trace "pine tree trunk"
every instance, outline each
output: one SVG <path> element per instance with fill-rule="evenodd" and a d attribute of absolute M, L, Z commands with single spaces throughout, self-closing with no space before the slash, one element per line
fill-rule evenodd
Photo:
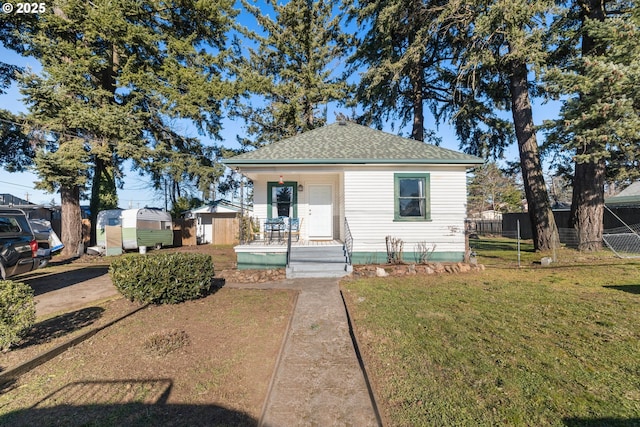
<path fill-rule="evenodd" d="M 80 205 L 80 190 L 78 186 L 68 187 L 63 186 L 60 190 L 61 198 L 61 239 L 64 245 L 62 255 L 67 256 L 78 256 L 82 255 L 81 245 L 82 241 L 82 219 Z"/>
<path fill-rule="evenodd" d="M 424 141 L 424 89 L 425 85 L 424 72 L 424 66 L 420 60 L 414 60 L 411 63 L 409 73 L 412 89 L 412 98 L 413 118 L 411 138 L 418 141 Z M 421 1 L 412 1 L 409 7 L 409 12 L 410 28 L 416 28 L 420 26 L 414 22 L 420 18 L 420 10 L 424 7 Z M 409 47 L 415 43 L 416 34 L 409 31 L 408 39 Z"/>
<path fill-rule="evenodd" d="M 604 204 L 605 161 L 576 163 L 575 167 L 570 226 L 575 229 L 578 239 L 578 251 L 597 251 L 602 249 Z"/>
<path fill-rule="evenodd" d="M 557 228 L 551 208 L 547 190 L 544 180 L 540 162 L 530 100 L 528 92 L 527 67 L 525 63 L 514 63 L 512 67 L 512 75 L 510 81 L 512 111 L 521 164 L 523 181 L 528 207 L 528 212 L 530 217 L 535 250 L 542 251 L 553 249 L 559 241 Z"/>
<path fill-rule="evenodd" d="M 423 86 L 423 80 L 419 77 L 413 80 L 413 107 L 414 113 L 412 129 L 411 138 L 418 141 L 424 141 L 424 127 Z"/>

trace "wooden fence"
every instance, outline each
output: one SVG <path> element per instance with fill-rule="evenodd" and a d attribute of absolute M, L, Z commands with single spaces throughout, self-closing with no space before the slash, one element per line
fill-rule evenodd
<path fill-rule="evenodd" d="M 465 226 L 466 232 L 470 234 L 485 235 L 502 235 L 503 230 L 502 225 L 502 220 L 493 220 L 471 219 L 466 219 L 465 222 Z"/>
<path fill-rule="evenodd" d="M 240 220 L 236 213 L 223 214 L 225 213 L 220 213 L 213 217 L 213 244 L 218 245 L 237 244 L 239 241 L 239 232 Z"/>

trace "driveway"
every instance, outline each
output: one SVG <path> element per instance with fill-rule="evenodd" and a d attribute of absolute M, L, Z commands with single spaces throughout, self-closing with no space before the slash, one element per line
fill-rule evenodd
<path fill-rule="evenodd" d="M 20 281 L 32 287 L 35 295 L 37 317 L 47 316 L 62 311 L 66 312 L 86 305 L 91 302 L 115 297 L 119 295 L 108 274 L 108 266 L 104 264 L 83 264 L 74 263 L 53 265 L 15 278 L 16 281 Z"/>

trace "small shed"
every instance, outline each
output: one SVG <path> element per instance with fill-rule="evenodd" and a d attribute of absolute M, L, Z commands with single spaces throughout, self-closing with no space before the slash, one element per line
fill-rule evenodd
<path fill-rule="evenodd" d="M 221 199 L 186 212 L 184 216 L 189 219 L 194 219 L 196 222 L 196 235 L 198 244 L 236 244 L 240 241 L 238 237 L 239 233 L 240 218 L 243 207 L 240 204 Z M 243 208 L 247 212 L 247 206 Z"/>

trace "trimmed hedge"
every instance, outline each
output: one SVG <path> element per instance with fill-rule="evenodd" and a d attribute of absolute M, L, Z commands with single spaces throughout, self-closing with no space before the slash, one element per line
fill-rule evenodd
<path fill-rule="evenodd" d="M 208 294 L 211 287 L 214 273 L 214 266 L 210 255 L 187 253 L 165 253 L 161 254 L 144 255 L 136 254 L 126 255 L 111 262 L 109 272 L 114 285 L 121 294 L 129 300 L 143 303 L 164 304 L 173 304 L 202 297 Z"/>
<path fill-rule="evenodd" d="M 36 317 L 36 312 L 33 289 L 29 286 L 21 282 L 5 281 L 0 281 L 0 350 L 7 351 L 10 347 L 19 343 L 24 336 L 35 323 Z"/>

